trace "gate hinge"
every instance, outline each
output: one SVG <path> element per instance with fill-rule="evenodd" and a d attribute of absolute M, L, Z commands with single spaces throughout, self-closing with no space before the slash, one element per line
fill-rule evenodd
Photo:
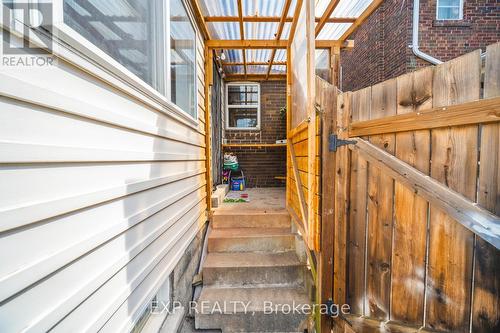
<path fill-rule="evenodd" d="M 358 142 L 354 140 L 348 140 L 338 139 L 338 136 L 335 134 L 330 134 L 329 137 L 329 151 L 334 152 L 336 152 L 338 147 L 344 146 L 350 144 L 355 144 Z"/>

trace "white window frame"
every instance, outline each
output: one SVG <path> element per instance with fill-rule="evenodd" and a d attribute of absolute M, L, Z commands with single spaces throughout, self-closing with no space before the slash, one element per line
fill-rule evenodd
<path fill-rule="evenodd" d="M 195 54 L 194 87 L 195 91 L 194 98 L 195 115 L 191 115 L 179 107 L 170 100 L 170 38 L 163 38 L 167 41 L 162 46 L 166 60 L 163 66 L 165 71 L 164 89 L 165 95 L 151 86 L 110 56 L 70 27 L 64 23 L 64 8 L 63 0 L 31 0 L 34 6 L 38 3 L 52 2 L 53 22 L 48 28 L 52 29 L 53 35 L 53 54 L 67 61 L 132 96 L 142 101 L 158 110 L 175 118 L 196 129 L 199 125 L 198 94 L 198 56 L 197 52 L 199 33 L 192 11 L 191 7 L 186 0 L 181 0 L 186 10 L 195 34 L 194 46 Z M 163 0 L 165 4 L 163 14 L 165 26 L 165 36 L 170 36 L 170 22 L 168 0 Z M 103 70 L 98 72 L 95 63 Z M 0 4 L 4 10 L 8 8 Z M 64 44 L 69 45 L 70 49 Z"/>
<path fill-rule="evenodd" d="M 232 82 L 226 84 L 225 91 L 225 114 L 226 130 L 260 130 L 261 126 L 261 90 L 260 83 L 254 82 Z M 256 107 L 251 105 L 230 105 L 228 99 L 228 91 L 230 86 L 257 86 L 258 98 L 258 103 Z M 229 126 L 229 108 L 257 108 L 257 127 L 233 127 Z"/>
<path fill-rule="evenodd" d="M 440 7 L 447 8 L 455 8 L 455 6 L 440 6 L 439 4 L 440 0 L 437 0 L 436 3 L 436 20 L 443 21 L 450 21 L 463 20 L 463 14 L 464 0 L 458 0 L 460 1 L 459 8 L 459 17 L 457 18 L 439 18 L 439 9 Z"/>

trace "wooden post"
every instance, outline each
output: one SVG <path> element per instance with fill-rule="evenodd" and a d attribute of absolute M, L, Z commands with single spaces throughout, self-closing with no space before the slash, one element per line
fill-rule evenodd
<path fill-rule="evenodd" d="M 333 249 L 334 253 L 333 286 L 333 301 L 337 304 L 346 304 L 347 266 L 347 238 L 349 215 L 348 215 L 350 192 L 350 152 L 347 146 L 339 147 L 335 155 L 335 178 L 334 223 L 334 242 Z M 345 93 L 337 97 L 337 134 L 340 139 L 347 139 L 351 113 L 351 93 Z M 340 319 L 334 320 L 334 332 L 343 332 L 344 322 Z"/>
<path fill-rule="evenodd" d="M 334 214 L 335 192 L 335 172 L 336 168 L 335 153 L 329 151 L 329 135 L 336 133 L 336 87 L 328 84 L 317 77 L 317 99 L 322 109 L 321 130 L 321 138 L 322 142 L 321 151 L 321 198 L 322 202 L 321 219 L 321 242 L 318 272 L 319 281 L 317 286 L 320 293 L 320 300 L 323 305 L 329 300 L 333 300 L 333 259 L 334 225 L 335 218 Z M 321 318 L 321 332 L 330 332 L 332 328 L 332 319 L 324 315 Z"/>
<path fill-rule="evenodd" d="M 212 49 L 206 45 L 204 54 L 205 58 L 205 154 L 206 182 L 206 189 L 207 195 L 206 199 L 207 203 L 207 209 L 210 213 L 212 206 L 211 200 L 212 188 L 212 178 L 211 171 L 212 173 L 211 158 L 211 127 L 210 123 L 211 119 L 211 89 L 213 82 L 213 66 Z"/>

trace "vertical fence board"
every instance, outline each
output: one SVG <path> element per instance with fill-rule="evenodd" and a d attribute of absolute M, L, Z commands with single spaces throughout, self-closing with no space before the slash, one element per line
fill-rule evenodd
<path fill-rule="evenodd" d="M 346 304 L 347 262 L 347 242 L 348 220 L 349 194 L 349 151 L 347 147 L 342 147 L 336 152 L 335 189 L 335 203 L 334 207 L 335 221 L 334 238 L 335 236 L 334 247 L 334 279 L 333 283 L 334 287 L 334 302 L 338 304 Z M 347 131 L 351 109 L 351 93 L 345 93 L 338 96 L 337 107 L 337 126 L 339 137 L 343 138 L 347 138 Z"/>
<path fill-rule="evenodd" d="M 471 232 L 438 209 L 430 205 L 430 237 L 428 277 L 427 284 L 427 326 L 433 329 L 457 332 L 468 332 L 469 328 L 471 294 L 473 247 L 474 236 Z M 477 171 L 478 125 L 438 129 L 432 131 L 431 176 L 470 199 L 475 200 Z M 434 107 L 451 105 L 479 99 L 480 95 L 480 50 L 435 67 L 433 87 L 433 103 Z"/>
<path fill-rule="evenodd" d="M 322 110 L 321 133 L 322 137 L 321 156 L 321 198 L 322 202 L 321 213 L 321 247 L 318 272 L 320 279 L 318 287 L 321 294 L 321 303 L 326 303 L 329 299 L 333 299 L 333 260 L 334 226 L 335 218 L 334 213 L 335 197 L 335 172 L 336 168 L 335 153 L 329 151 L 329 135 L 336 132 L 336 87 L 317 77 L 316 78 L 316 99 Z M 321 330 L 329 332 L 332 328 L 332 321 L 330 317 L 325 314 L 321 316 Z"/>
<path fill-rule="evenodd" d="M 476 236 L 476 246 L 474 280 L 474 293 L 472 323 L 472 331 L 476 333 L 496 332 L 500 331 L 500 251 Z M 482 125 L 481 138 L 478 202 L 482 206 L 500 216 L 500 167 L 499 163 L 500 153 L 500 123 Z M 486 60 L 484 90 L 484 98 L 489 98 L 500 96 L 500 43 L 488 46 Z"/>
<path fill-rule="evenodd" d="M 366 234 L 366 208 L 367 186 L 367 162 L 357 153 L 353 152 L 351 156 L 351 179 L 349 224 L 348 261 L 348 301 L 351 307 L 351 313 L 365 315 L 365 289 L 366 285 L 365 272 Z M 371 87 L 352 93 L 352 121 L 368 120 L 370 112 Z"/>
<path fill-rule="evenodd" d="M 385 174 L 378 168 L 369 164 L 368 171 L 368 213 L 367 280 L 367 299 L 369 307 L 369 316 L 382 320 L 389 319 L 390 303 L 391 269 L 391 261 L 393 222 L 393 204 L 394 180 Z M 372 94 L 370 119 L 375 119 L 395 115 L 396 111 L 397 81 L 394 79 L 372 86 Z M 395 134 L 384 134 L 370 137 L 370 141 L 375 145 L 394 155 L 395 148 Z"/>
<path fill-rule="evenodd" d="M 395 186 L 395 198 L 393 255 L 392 262 L 391 319 L 414 325 L 422 325 L 424 312 L 425 274 L 428 202 L 417 195 L 410 189 L 396 181 Z M 413 73 L 401 76 L 397 80 L 397 114 L 421 111 L 432 107 L 432 85 L 433 67 L 428 67 Z M 409 164 L 425 174 L 429 174 L 430 144 L 430 130 L 396 133 L 396 157 Z"/>

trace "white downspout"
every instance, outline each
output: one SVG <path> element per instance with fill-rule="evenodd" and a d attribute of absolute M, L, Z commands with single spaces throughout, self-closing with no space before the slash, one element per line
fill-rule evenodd
<path fill-rule="evenodd" d="M 413 15 L 412 38 L 412 50 L 415 55 L 416 56 L 422 59 L 435 65 L 441 64 L 443 62 L 423 52 L 419 48 L 419 18 L 420 4 L 420 0 L 414 0 L 413 11 Z"/>

